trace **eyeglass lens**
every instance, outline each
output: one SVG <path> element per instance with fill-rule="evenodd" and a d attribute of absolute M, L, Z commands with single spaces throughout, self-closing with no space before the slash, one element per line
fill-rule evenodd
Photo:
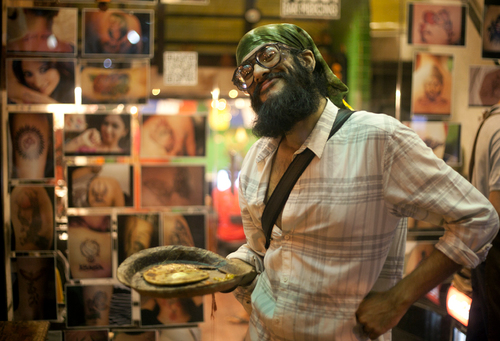
<path fill-rule="evenodd" d="M 245 90 L 252 85 L 253 81 L 253 77 L 254 63 L 257 62 L 261 66 L 265 68 L 270 69 L 274 67 L 279 63 L 281 59 L 280 52 L 277 45 L 266 45 L 255 54 L 255 60 L 251 60 L 251 61 L 239 66 L 235 74 L 235 81 L 240 83 L 236 85 L 241 89 Z"/>

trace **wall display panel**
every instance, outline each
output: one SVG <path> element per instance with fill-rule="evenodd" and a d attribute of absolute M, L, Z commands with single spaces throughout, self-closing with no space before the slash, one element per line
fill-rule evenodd
<path fill-rule="evenodd" d="M 41 320 L 57 320 L 56 277 L 56 265 L 54 256 L 42 256 L 38 257 L 28 256 L 20 256 L 11 258 L 11 274 L 13 297 L 14 321 Z"/>
<path fill-rule="evenodd" d="M 140 59 L 138 60 L 120 61 L 109 59 L 101 61 L 81 61 L 81 76 L 82 104 L 142 104 L 147 102 L 149 94 L 149 60 Z"/>
<path fill-rule="evenodd" d="M 87 340 L 96 341 L 108 341 L 109 339 L 108 334 L 109 336 L 109 331 L 106 329 L 102 329 L 98 330 L 66 330 L 64 333 L 65 337 L 65 341 L 83 341 Z"/>
<path fill-rule="evenodd" d="M 465 46 L 466 21 L 467 15 L 467 7 L 461 3 L 457 4 L 429 2 L 414 2 L 408 4 L 408 44 L 423 45 L 446 45 Z"/>
<path fill-rule="evenodd" d="M 133 166 L 126 164 L 107 163 L 100 166 L 68 166 L 67 170 L 68 184 L 68 207 L 133 207 Z"/>
<path fill-rule="evenodd" d="M 117 216 L 118 244 L 118 264 L 120 264 L 128 257 L 141 250 L 153 247 L 159 246 L 159 222 L 160 218 L 158 213 L 138 213 L 136 214 L 121 214 Z"/>
<path fill-rule="evenodd" d="M 92 156 L 96 155 L 113 156 L 131 156 L 131 150 L 132 141 L 131 132 L 131 114 L 64 114 L 64 155 L 69 156 Z"/>
<path fill-rule="evenodd" d="M 420 137 L 424 141 L 426 145 L 432 149 L 436 156 L 444 160 L 449 166 L 457 166 L 461 165 L 461 124 L 452 122 L 434 121 L 417 121 L 407 121 L 403 123 L 414 130 Z"/>
<path fill-rule="evenodd" d="M 66 293 L 67 327 L 85 327 L 126 326 L 131 325 L 132 319 L 132 306 L 131 293 L 130 289 L 120 285 L 104 284 L 96 285 L 66 285 Z"/>
<path fill-rule="evenodd" d="M 500 100 L 500 67 L 492 65 L 484 66 L 471 66 L 469 76 L 469 106 L 491 106 L 497 104 Z"/>
<path fill-rule="evenodd" d="M 113 341 L 157 341 L 157 330 L 150 330 L 144 331 L 146 330 L 135 329 L 137 330 L 114 330 L 112 333 L 113 335 L 111 339 Z"/>
<path fill-rule="evenodd" d="M 413 64 L 412 85 L 412 113 L 420 115 L 438 115 L 447 116 L 451 115 L 452 92 L 453 55 L 442 55 L 423 52 L 416 52 L 414 58 Z"/>
<path fill-rule="evenodd" d="M 76 59 L 48 58 L 13 58 L 7 59 L 6 68 L 6 78 L 8 104 L 51 104 L 56 103 L 75 104 L 75 75 Z"/>
<path fill-rule="evenodd" d="M 163 158 L 179 156 L 206 156 L 207 124 L 207 120 L 206 116 L 182 115 L 154 115 L 142 115 L 142 120 L 140 128 L 141 133 L 140 154 L 141 158 Z"/>
<path fill-rule="evenodd" d="M 112 248 L 111 225 L 111 217 L 108 215 L 86 215 L 82 216 L 68 216 L 68 258 L 70 269 L 71 278 L 76 279 L 103 278 L 112 278 Z"/>
<path fill-rule="evenodd" d="M 55 54 L 60 55 L 76 55 L 77 49 L 77 30 L 78 14 L 76 8 L 53 8 L 31 7 L 7 7 L 7 53 L 49 55 Z"/>
<path fill-rule="evenodd" d="M 54 135 L 53 114 L 29 113 L 10 113 L 8 125 L 9 133 L 8 145 L 9 157 L 9 175 L 11 179 L 34 180 L 50 179 L 55 177 Z"/>
<path fill-rule="evenodd" d="M 82 54 L 84 57 L 95 56 L 102 56 L 107 58 L 115 56 L 126 57 L 152 57 L 153 53 L 154 12 L 151 10 L 126 10 L 110 9 L 103 11 L 96 9 L 91 9 L 85 8 L 82 14 L 83 49 Z"/>
<path fill-rule="evenodd" d="M 500 6 L 497 1 L 493 0 L 485 0 L 484 7 L 484 11 L 482 33 L 482 57 L 485 58 L 500 59 Z"/>
<path fill-rule="evenodd" d="M 204 205 L 205 189 L 205 166 L 187 166 L 157 165 L 151 166 L 141 165 L 141 194 L 140 199 L 141 207 L 148 208 L 171 206 L 200 206 Z"/>
<path fill-rule="evenodd" d="M 55 213 L 54 209 L 55 195 L 55 191 L 53 186 L 16 185 L 10 188 L 10 212 L 12 233 L 11 246 L 11 251 L 43 251 L 55 249 Z"/>

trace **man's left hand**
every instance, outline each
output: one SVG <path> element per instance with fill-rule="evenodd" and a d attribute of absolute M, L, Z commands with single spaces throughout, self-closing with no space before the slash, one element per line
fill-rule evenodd
<path fill-rule="evenodd" d="M 364 336 L 366 336 L 373 340 L 386 332 L 396 326 L 405 313 L 408 308 L 398 302 L 396 298 L 392 295 L 390 291 L 385 292 L 371 292 L 363 299 L 356 312 L 356 318 L 363 330 Z"/>

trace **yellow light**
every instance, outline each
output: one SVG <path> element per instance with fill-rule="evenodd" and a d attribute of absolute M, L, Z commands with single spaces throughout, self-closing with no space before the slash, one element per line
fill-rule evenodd
<path fill-rule="evenodd" d="M 230 89 L 228 96 L 229 94 L 229 97 L 234 99 L 235 98 L 238 96 L 238 91 L 234 89 L 232 89 L 231 91 Z"/>
<path fill-rule="evenodd" d="M 132 106 L 130 110 L 131 114 L 136 114 L 138 112 L 138 108 L 136 106 Z"/>
<path fill-rule="evenodd" d="M 159 89 L 152 89 L 152 94 L 155 96 L 159 95 L 161 90 Z"/>

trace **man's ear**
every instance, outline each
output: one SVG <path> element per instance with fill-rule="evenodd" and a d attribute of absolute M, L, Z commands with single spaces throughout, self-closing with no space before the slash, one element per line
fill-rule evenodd
<path fill-rule="evenodd" d="M 310 50 L 307 49 L 301 52 L 302 59 L 301 60 L 303 64 L 306 68 L 312 72 L 314 70 L 316 62 L 314 55 L 314 53 Z"/>

